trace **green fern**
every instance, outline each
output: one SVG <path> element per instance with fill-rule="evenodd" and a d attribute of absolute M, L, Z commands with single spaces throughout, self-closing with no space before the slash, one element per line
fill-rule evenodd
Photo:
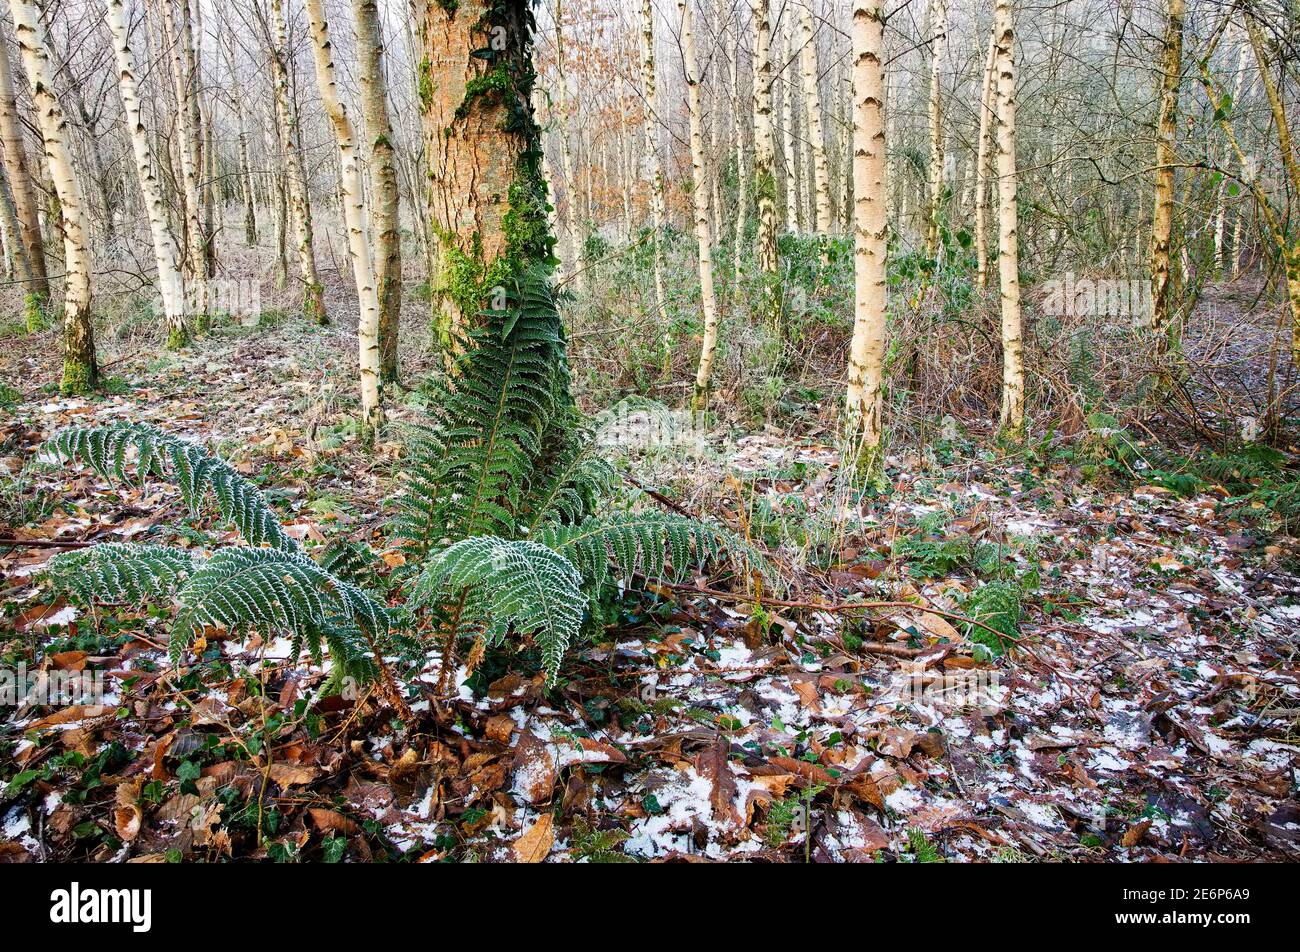
<path fill-rule="evenodd" d="M 575 525 L 553 524 L 543 528 L 540 538 L 543 544 L 568 558 L 588 584 L 599 587 L 614 579 L 630 580 L 637 572 L 651 579 L 682 578 L 691 566 L 700 566 L 719 555 L 718 530 L 702 522 L 682 517 L 652 512 L 589 518 Z"/>
<path fill-rule="evenodd" d="M 416 609 L 435 605 L 449 596 L 463 599 L 454 622 L 460 629 L 480 631 L 490 644 L 500 644 L 511 630 L 521 634 L 535 634 L 549 682 L 554 683 L 565 651 L 579 634 L 586 600 L 582 590 L 582 578 L 569 560 L 537 542 L 507 540 L 489 536 L 464 539 L 437 553 L 426 565 L 412 590 L 411 605 Z"/>
<path fill-rule="evenodd" d="M 390 530 L 420 565 L 406 608 L 454 638 L 475 633 L 498 645 L 511 633 L 536 640 L 549 683 L 555 684 L 565 652 L 578 637 L 587 611 L 602 587 L 615 580 L 677 578 L 730 550 L 771 578 L 761 555 L 717 525 L 659 513 L 593 514 L 614 490 L 616 471 L 594 452 L 592 436 L 572 401 L 562 325 L 544 265 L 522 272 L 502 311 L 485 311 L 482 324 L 467 334 L 454 372 L 436 387 L 428 422 L 411 430 L 403 491 Z M 375 672 L 379 646 L 401 636 L 396 616 L 358 584 L 373 577 L 368 552 L 355 545 L 332 546 L 317 563 L 280 526 L 262 493 L 228 464 L 199 446 L 138 423 L 68 430 L 46 445 L 53 455 L 86 462 L 110 479 L 163 477 L 175 482 L 191 511 L 198 513 L 210 497 L 223 518 L 235 524 L 248 545 L 221 549 L 206 560 L 162 547 L 102 547 L 54 561 L 54 577 L 83 598 L 140 601 L 173 597 L 177 605 L 170 648 L 176 659 L 206 626 L 286 632 L 318 660 L 327 646 L 336 671 Z"/>
<path fill-rule="evenodd" d="M 87 601 L 124 602 L 138 604 L 170 598 L 203 563 L 195 552 L 173 547 L 127 543 L 107 543 L 78 551 L 57 555 L 47 562 L 46 571 L 56 588 L 73 593 Z"/>
<path fill-rule="evenodd" d="M 299 551 L 300 545 L 287 535 L 260 490 L 228 463 L 197 444 L 169 435 L 145 423 L 116 423 L 108 426 L 71 428 L 62 432 L 42 446 L 40 453 L 88 464 L 106 478 L 127 482 L 134 478 L 142 482 L 151 476 L 174 482 L 191 512 L 197 515 L 210 493 L 222 518 L 234 525 L 249 545 L 267 544 L 285 551 Z"/>

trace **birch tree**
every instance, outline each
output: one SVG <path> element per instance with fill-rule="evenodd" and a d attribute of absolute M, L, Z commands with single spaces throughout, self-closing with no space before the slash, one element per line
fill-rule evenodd
<path fill-rule="evenodd" d="M 197 111 L 193 106 L 195 79 L 193 54 L 190 37 L 188 0 L 161 0 L 166 43 L 171 52 L 170 65 L 177 106 L 177 144 L 183 180 L 186 246 L 185 260 L 189 281 L 190 304 L 197 317 L 196 323 L 201 331 L 206 322 L 209 304 L 208 264 L 205 252 L 206 239 L 202 217 L 200 180 L 199 129 L 195 119 Z"/>
<path fill-rule="evenodd" d="M 999 263 L 1003 365 L 1000 427 L 1006 438 L 1020 440 L 1024 433 L 1025 391 L 1019 279 L 1019 248 L 1017 194 L 1018 187 L 1015 124 L 1016 108 L 1015 32 L 1010 0 L 996 0 L 995 11 L 997 91 L 997 147 L 999 239 Z"/>
<path fill-rule="evenodd" d="M 36 122 L 42 139 L 47 167 L 56 194 L 64 241 L 63 362 L 60 390 L 66 394 L 89 392 L 97 386 L 99 374 L 95 348 L 91 308 L 91 256 L 88 242 L 89 228 L 79 174 L 67 136 L 68 123 L 54 91 L 54 71 L 41 10 L 35 0 L 10 0 L 15 32 L 35 110 Z"/>
<path fill-rule="evenodd" d="M 691 8 L 688 0 L 677 0 L 681 23 L 685 78 L 687 83 L 695 224 L 704 326 L 702 341 L 691 406 L 694 412 L 702 413 L 707 406 L 718 333 L 718 320 L 713 271 L 713 239 L 710 218 L 707 157 L 704 148 L 701 84 Z"/>
<path fill-rule="evenodd" d="M 888 302 L 886 272 L 888 223 L 887 216 L 886 146 L 884 114 L 884 13 L 882 0 L 855 0 L 852 19 L 853 165 L 855 284 L 854 325 L 849 354 L 846 411 L 846 443 L 856 451 L 858 464 L 867 473 L 877 474 L 881 465 L 884 352 Z"/>
<path fill-rule="evenodd" d="M 167 331 L 167 347 L 173 349 L 183 347 L 190 342 L 191 333 L 187 318 L 181 252 L 170 223 L 159 176 L 159 167 L 150 143 L 150 137 L 143 120 L 137 86 L 134 56 L 130 44 L 130 35 L 123 0 L 106 0 L 106 19 L 112 38 L 117 71 L 118 86 L 134 157 L 138 183 L 143 197 L 150 228 Z"/>
<path fill-rule="evenodd" d="M 374 186 L 371 207 L 374 248 L 375 278 L 381 308 L 379 322 L 380 374 L 383 383 L 395 383 L 398 378 L 398 348 L 402 294 L 402 261 L 399 219 L 399 189 L 394 159 L 393 130 L 388 107 L 388 92 L 384 66 L 384 47 L 377 0 L 353 0 L 358 52 L 358 68 L 361 90 L 360 102 L 368 141 L 368 160 Z"/>
<path fill-rule="evenodd" d="M 567 269 L 572 273 L 576 290 L 580 293 L 586 293 L 587 281 L 583 257 L 582 231 L 575 191 L 577 183 L 570 133 L 568 79 L 565 68 L 564 21 L 564 11 L 563 0 L 556 0 L 554 9 L 557 77 L 558 132 L 561 144 L 561 152 L 567 202 L 566 232 L 568 239 L 568 254 Z"/>
<path fill-rule="evenodd" d="M 823 129 L 823 113 L 820 94 L 817 37 L 812 0 L 804 0 L 800 6 L 802 83 L 813 161 L 813 180 L 815 200 L 817 234 L 830 235 L 834 229 L 834 224 L 830 191 L 830 176 Z"/>
<path fill-rule="evenodd" d="M 977 285 L 981 290 L 987 287 L 988 277 L 988 243 L 987 236 L 988 198 L 988 173 L 991 154 L 993 150 L 993 131 L 996 124 L 995 81 L 995 67 L 997 48 L 996 31 L 991 31 L 982 82 L 979 109 L 979 125 L 975 177 L 974 215 L 975 245 L 977 265 Z"/>
<path fill-rule="evenodd" d="M 750 0 L 754 31 L 754 74 L 753 107 L 755 139 L 754 183 L 758 212 L 757 254 L 762 296 L 760 315 L 780 330 L 780 309 L 778 278 L 779 260 L 777 238 L 775 158 L 775 141 L 772 110 L 773 69 L 771 59 L 772 33 L 769 0 Z"/>
<path fill-rule="evenodd" d="M 644 98 L 643 115 L 643 136 L 651 205 L 653 271 L 656 313 L 665 324 L 663 345 L 665 370 L 670 367 L 673 342 L 666 320 L 662 240 L 666 217 L 665 186 L 663 170 L 659 150 L 659 111 L 655 56 L 654 11 L 651 0 L 642 0 L 640 11 L 640 38 L 641 72 Z"/>
<path fill-rule="evenodd" d="M 272 74 L 275 96 L 275 123 L 284 164 L 297 248 L 300 277 L 303 284 L 303 313 L 308 320 L 326 324 L 328 319 L 324 304 L 323 289 L 316 266 L 313 235 L 313 226 L 306 178 L 299 149 L 298 125 L 289 91 L 289 71 L 290 55 L 287 24 L 283 12 L 283 0 L 272 0 L 273 33 L 270 37 Z"/>
<path fill-rule="evenodd" d="M 943 53 L 946 46 L 949 23 L 948 0 L 931 0 L 929 7 L 929 21 L 931 56 L 930 64 L 929 111 L 930 159 L 927 179 L 929 192 L 926 227 L 926 255 L 932 258 L 937 254 L 941 221 L 944 189 L 944 119 L 942 105 L 942 79 Z"/>
<path fill-rule="evenodd" d="M 26 288 L 29 326 L 40 317 L 40 310 L 49 297 L 45 247 L 40 225 L 37 196 L 28 162 L 22 126 L 17 107 L 13 84 L 13 73 L 8 50 L 8 42 L 0 31 L 0 146 L 18 224 L 17 244 L 21 244 L 25 264 L 28 271 Z"/>
<path fill-rule="evenodd" d="M 1162 48 L 1159 116 L 1156 133 L 1154 199 L 1149 263 L 1152 289 L 1150 331 L 1157 353 L 1165 353 L 1171 342 L 1171 316 L 1173 291 L 1171 253 L 1173 233 L 1175 171 L 1175 156 L 1185 0 L 1166 0 L 1166 28 Z"/>
<path fill-rule="evenodd" d="M 338 92 L 329 31 L 320 0 L 305 0 L 312 37 L 316 78 L 325 111 L 333 127 L 340 159 L 342 202 L 350 256 L 359 303 L 358 346 L 363 433 L 367 441 L 373 440 L 381 427 L 379 338 L 380 306 L 355 132 L 350 118 Z"/>

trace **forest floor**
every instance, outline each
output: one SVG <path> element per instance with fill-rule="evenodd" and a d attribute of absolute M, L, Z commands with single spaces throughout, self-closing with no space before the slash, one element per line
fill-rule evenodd
<path fill-rule="evenodd" d="M 107 694 L 97 706 L 5 709 L 0 734 L 0 861 L 239 859 L 719 860 L 1243 860 L 1300 858 L 1297 768 L 1300 764 L 1300 547 L 1293 538 L 1264 532 L 1216 488 L 1185 497 L 1139 479 L 1099 484 L 1082 479 L 1076 464 L 964 442 L 895 460 L 891 490 L 846 505 L 829 428 L 807 425 L 800 433 L 712 431 L 688 454 L 630 454 L 627 472 L 685 509 L 712 513 L 770 545 L 790 584 L 755 603 L 707 578 L 624 602 L 621 623 L 571 657 L 558 690 L 544 693 L 540 676 L 487 670 L 438 697 L 436 662 L 413 676 L 415 722 L 402 724 L 372 696 L 317 698 L 322 673 L 279 641 L 212 639 L 179 671 L 166 660 L 166 620 L 152 613 L 87 613 L 49 597 L 39 571 L 61 542 L 143 540 L 205 546 L 235 538 L 220 527 L 193 530 L 176 494 L 164 486 L 113 487 L 85 469 L 41 467 L 0 499 L 0 640 L 6 665 L 106 671 Z M 148 358 L 119 343 L 108 397 L 64 399 L 38 387 L 54 377 L 58 358 L 51 338 L 6 339 L 2 379 L 19 382 L 0 418 L 0 469 L 15 477 L 41 442 L 67 424 L 134 419 L 210 443 L 263 485 L 297 538 L 367 540 L 391 567 L 401 559 L 383 538 L 383 514 L 401 465 L 396 441 L 362 453 L 350 423 L 353 343 L 344 333 L 286 322 L 272 329 L 221 328 L 190 354 Z M 965 622 L 989 586 L 1019 603 L 1019 635 L 1000 640 Z M 903 604 L 864 612 L 843 606 L 854 597 Z M 419 417 L 418 394 L 410 393 L 396 416 Z"/>

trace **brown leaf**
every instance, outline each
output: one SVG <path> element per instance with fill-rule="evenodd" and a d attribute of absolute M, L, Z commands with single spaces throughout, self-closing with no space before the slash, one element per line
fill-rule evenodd
<path fill-rule="evenodd" d="M 504 744 L 508 742 L 515 728 L 515 723 L 511 717 L 503 714 L 489 718 L 486 725 L 485 734 L 488 739 Z"/>
<path fill-rule="evenodd" d="M 335 811 L 323 808 L 309 808 L 308 813 L 313 826 L 321 833 L 338 832 L 348 835 L 354 834 L 358 828 L 354 821 Z"/>
<path fill-rule="evenodd" d="M 315 767 L 279 762 L 271 765 L 268 772 L 270 779 L 283 788 L 308 784 L 315 780 L 319 773 Z"/>
<path fill-rule="evenodd" d="M 521 735 L 515 750 L 513 765 L 515 789 L 530 803 L 537 804 L 549 799 L 556 783 L 557 769 L 548 747 L 527 729 Z"/>
<path fill-rule="evenodd" d="M 1152 826 L 1152 819 L 1146 819 L 1135 824 L 1124 833 L 1121 839 L 1121 847 L 1130 848 L 1136 846 L 1143 838 Z"/>
<path fill-rule="evenodd" d="M 711 781 L 712 789 L 710 800 L 714 817 L 717 821 L 725 823 L 730 822 L 738 824 L 741 819 L 736 806 L 737 784 L 728 759 L 729 745 L 724 738 L 718 736 L 712 746 L 703 751 L 697 756 L 695 766 L 697 771 Z"/>
<path fill-rule="evenodd" d="M 141 787 L 141 781 L 138 777 L 135 781 L 118 783 L 115 792 L 114 825 L 119 839 L 128 842 L 134 840 L 140 832 L 142 813 L 138 803 Z"/>
<path fill-rule="evenodd" d="M 522 863 L 540 863 L 548 856 L 554 841 L 553 828 L 553 815 L 548 812 L 540 815 L 535 823 L 518 838 L 513 845 L 516 861 Z"/>
<path fill-rule="evenodd" d="M 68 651 L 54 654 L 50 656 L 53 665 L 61 670 L 78 672 L 84 670 L 88 653 L 84 651 Z"/>

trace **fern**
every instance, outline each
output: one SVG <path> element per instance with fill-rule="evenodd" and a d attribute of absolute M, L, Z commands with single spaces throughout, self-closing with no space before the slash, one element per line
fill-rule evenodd
<path fill-rule="evenodd" d="M 438 603 L 449 594 L 464 598 L 453 622 L 458 628 L 481 631 L 490 644 L 500 644 L 511 629 L 520 634 L 536 634 L 549 682 L 554 683 L 565 651 L 579 633 L 586 600 L 582 591 L 582 577 L 565 557 L 537 542 L 507 540 L 491 536 L 467 538 L 442 550 L 427 563 L 413 589 L 411 603 L 417 609 Z"/>
<path fill-rule="evenodd" d="M 203 563 L 192 551 L 172 547 L 126 543 L 107 543 L 79 551 L 60 554 L 49 560 L 45 569 L 56 589 L 70 592 L 87 601 L 126 602 L 136 604 L 169 598 Z"/>
<path fill-rule="evenodd" d="M 400 498 L 395 532 L 420 554 L 448 541 L 475 535 L 516 536 L 529 484 L 547 475 L 546 450 L 554 447 L 556 435 L 570 431 L 572 409 L 562 323 L 550 291 L 548 272 L 540 266 L 525 271 L 507 297 L 506 310 L 484 312 L 485 324 L 466 335 L 455 369 L 435 390 L 431 402 L 431 423 L 413 449 L 406 489 Z"/>
<path fill-rule="evenodd" d="M 193 514 L 198 514 L 206 497 L 211 494 L 223 519 L 234 524 L 245 541 L 252 545 L 268 544 L 284 551 L 299 551 L 300 545 L 287 535 L 260 490 L 228 463 L 197 444 L 167 434 L 147 424 L 120 423 L 107 426 L 71 428 L 60 433 L 42 447 L 41 452 L 71 461 L 85 462 L 107 479 L 130 482 L 132 467 L 136 480 L 143 481 L 150 476 L 171 480 L 179 489 L 183 500 Z"/>
<path fill-rule="evenodd" d="M 611 581 L 611 569 L 619 579 L 628 580 L 637 572 L 651 579 L 682 577 L 692 565 L 700 566 L 719 554 L 718 531 L 705 523 L 678 516 L 648 512 L 633 514 L 617 514 L 611 517 L 591 517 L 576 525 L 553 524 L 544 527 L 540 538 L 544 545 L 564 555 L 590 585 L 601 586 Z"/>
<path fill-rule="evenodd" d="M 759 554 L 715 524 L 656 513 L 594 514 L 617 482 L 614 467 L 594 453 L 592 436 L 572 401 L 563 329 L 544 264 L 521 272 L 501 311 L 484 311 L 482 324 L 466 334 L 454 371 L 435 387 L 428 423 L 412 430 L 404 486 L 390 530 L 420 565 L 407 606 L 454 639 L 472 633 L 498 645 L 510 634 L 535 638 L 549 683 L 555 684 L 565 652 L 579 635 L 588 608 L 602 587 L 619 578 L 676 578 L 729 550 L 746 554 L 752 565 L 771 576 Z M 156 547 L 101 547 L 54 564 L 60 582 L 85 598 L 139 601 L 175 597 L 171 650 L 175 660 L 206 626 L 288 632 L 295 647 L 319 659 L 326 646 L 338 672 L 375 673 L 380 645 L 401 637 L 395 616 L 357 583 L 373 577 L 368 551 L 349 544 L 329 548 L 318 564 L 285 532 L 260 491 L 227 463 L 195 444 L 138 423 L 68 430 L 46 445 L 53 455 L 87 462 L 108 479 L 168 477 L 196 515 L 210 497 L 223 518 L 235 524 L 248 546 L 222 548 L 204 562 L 184 552 Z"/>

